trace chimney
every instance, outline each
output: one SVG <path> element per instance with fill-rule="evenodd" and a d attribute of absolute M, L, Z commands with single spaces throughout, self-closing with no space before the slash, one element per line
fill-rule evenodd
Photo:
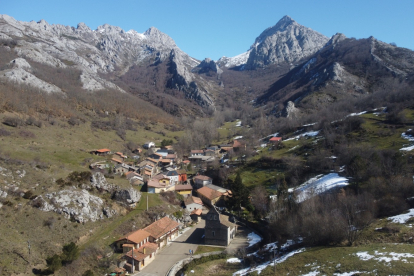
<path fill-rule="evenodd" d="M 143 247 L 143 254 L 146 254 L 146 249 L 147 248 Z"/>

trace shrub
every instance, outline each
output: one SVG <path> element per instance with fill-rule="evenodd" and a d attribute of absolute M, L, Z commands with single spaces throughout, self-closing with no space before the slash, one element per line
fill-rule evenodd
<path fill-rule="evenodd" d="M 34 138 L 36 137 L 34 133 L 30 131 L 26 130 L 21 130 L 19 133 L 19 135 L 23 138 Z"/>
<path fill-rule="evenodd" d="M 13 117 L 5 117 L 3 121 L 3 124 L 13 127 L 15 127 L 22 126 L 23 124 L 23 120 L 19 118 Z"/>
<path fill-rule="evenodd" d="M 60 269 L 62 265 L 62 261 L 59 255 L 56 254 L 51 257 L 47 258 L 46 261 L 48 268 L 52 273 Z"/>
<path fill-rule="evenodd" d="M 78 246 L 73 242 L 70 243 L 63 246 L 62 261 L 65 264 L 69 264 L 75 260 L 79 257 L 80 253 Z"/>
<path fill-rule="evenodd" d="M 2 128 L 1 130 L 0 128 L 0 136 L 10 136 L 11 134 L 12 133 Z"/>

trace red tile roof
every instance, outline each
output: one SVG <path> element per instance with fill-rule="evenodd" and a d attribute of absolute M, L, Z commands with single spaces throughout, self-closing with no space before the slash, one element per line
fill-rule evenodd
<path fill-rule="evenodd" d="M 223 195 L 221 192 L 214 190 L 208 187 L 205 186 L 197 190 L 197 192 L 198 194 L 203 196 L 208 199 L 211 200 L 215 199 Z"/>
<path fill-rule="evenodd" d="M 282 137 L 272 137 L 269 141 L 273 142 L 277 141 L 281 141 L 282 139 Z"/>
<path fill-rule="evenodd" d="M 110 152 L 110 149 L 98 149 L 100 150 L 96 150 L 96 152 L 103 153 Z"/>
<path fill-rule="evenodd" d="M 202 210 L 200 209 L 196 209 L 192 211 L 190 215 L 194 215 L 193 214 L 200 216 L 202 214 Z"/>
<path fill-rule="evenodd" d="M 168 217 L 165 217 L 161 219 L 157 221 L 156 221 L 145 228 L 143 229 L 146 231 L 151 234 L 151 236 L 157 239 L 162 236 L 166 234 L 170 231 L 176 228 L 178 228 L 179 224 L 179 223 L 173 220 Z"/>
<path fill-rule="evenodd" d="M 150 236 L 150 235 L 151 234 L 146 231 L 141 229 L 130 233 L 118 239 L 118 241 L 125 239 L 134 243 L 137 244 L 143 241 Z"/>
<path fill-rule="evenodd" d="M 118 163 L 122 163 L 124 162 L 120 160 L 115 158 L 112 158 L 111 160 Z"/>

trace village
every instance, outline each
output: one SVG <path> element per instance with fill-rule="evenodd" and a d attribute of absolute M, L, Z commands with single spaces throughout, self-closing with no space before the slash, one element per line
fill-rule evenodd
<path fill-rule="evenodd" d="M 224 167 L 235 152 L 239 156 L 243 156 L 247 146 L 242 140 L 234 139 L 231 143 L 207 147 L 203 149 L 195 149 L 182 159 L 178 158 L 172 146 L 156 147 L 154 142 L 148 142 L 132 151 L 133 155 L 130 159 L 121 152 L 113 152 L 109 149 L 97 149 L 89 153 L 106 157 L 106 161 L 91 163 L 90 170 L 110 170 L 115 174 L 125 177 L 131 185 L 149 193 L 156 193 L 175 192 L 182 197 L 182 206 L 191 218 L 193 225 L 203 221 L 203 232 L 201 244 L 215 246 L 228 246 L 236 236 L 238 226 L 234 217 L 223 214 L 227 201 L 232 195 L 232 191 L 214 184 L 211 177 L 201 174 L 211 163 L 219 161 Z M 151 263 L 159 252 L 177 238 L 184 227 L 172 217 L 165 216 L 142 229 L 137 230 L 119 238 L 113 245 L 114 250 L 122 255 L 118 263 L 117 274 L 132 273 L 141 271 Z M 269 143 L 276 143 L 280 141 L 281 137 L 269 137 Z M 189 174 L 193 168 L 198 168 L 198 172 Z"/>

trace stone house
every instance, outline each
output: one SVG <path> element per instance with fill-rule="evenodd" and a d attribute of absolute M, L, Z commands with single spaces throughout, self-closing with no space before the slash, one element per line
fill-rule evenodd
<path fill-rule="evenodd" d="M 237 230 L 237 226 L 229 221 L 228 217 L 220 214 L 215 207 L 212 207 L 208 213 L 206 217 L 205 234 L 205 244 L 211 245 L 228 246 L 234 238 Z"/>
<path fill-rule="evenodd" d="M 205 186 L 205 185 L 212 184 L 212 178 L 211 178 L 207 176 L 202 175 L 198 175 L 193 178 L 195 188 L 201 188 Z"/>

